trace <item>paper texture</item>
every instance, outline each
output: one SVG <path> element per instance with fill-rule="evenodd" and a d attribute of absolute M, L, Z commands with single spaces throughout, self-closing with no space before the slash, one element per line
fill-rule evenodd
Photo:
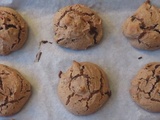
<path fill-rule="evenodd" d="M 20 120 L 160 120 L 160 114 L 150 113 L 138 107 L 131 99 L 129 93 L 130 82 L 137 73 L 139 69 L 147 63 L 156 61 L 160 61 L 160 50 L 154 51 L 145 51 L 134 49 L 129 43 L 122 33 L 121 27 L 125 19 L 133 13 L 145 0 L 74 0 L 0 0 L 0 6 L 8 6 L 17 10 L 23 17 L 29 25 L 29 36 L 25 45 L 22 49 L 7 56 L 0 56 L 0 63 L 5 64 L 16 69 L 32 84 L 33 92 L 31 98 L 22 110 L 17 114 L 13 116 L 5 118 L 0 116 L 0 120 L 13 120 L 11 119 Z M 72 59 L 80 62 L 85 61 L 92 62 L 100 66 L 107 74 L 109 79 L 109 83 L 111 87 L 112 95 L 108 102 L 96 113 L 88 116 L 75 116 L 68 112 L 62 105 L 59 100 L 57 95 L 58 75 L 60 70 L 65 72 L 72 64 Z M 97 12 L 103 21 L 104 33 L 103 39 L 101 43 L 87 50 L 81 51 L 75 51 L 59 47 L 53 40 L 53 19 L 54 13 L 62 7 L 69 5 L 75 4 L 78 3 L 85 4 Z M 38 62 L 34 62 L 36 54 L 41 51 L 42 53 L 41 58 Z M 41 45 L 39 50 L 39 41 L 46 40 L 54 44 L 47 43 Z M 159 0 L 154 0 L 152 3 L 160 7 Z M 142 60 L 137 58 L 142 57 Z"/>

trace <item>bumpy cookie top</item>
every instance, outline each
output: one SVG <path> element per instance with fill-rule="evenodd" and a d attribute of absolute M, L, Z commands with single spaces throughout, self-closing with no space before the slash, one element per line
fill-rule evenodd
<path fill-rule="evenodd" d="M 135 47 L 139 49 L 151 50 L 155 50 L 160 48 L 160 9 L 155 6 L 151 5 L 149 1 L 143 3 L 133 15 L 126 20 L 123 26 L 123 31 L 124 35 L 130 39 L 130 43 Z"/>
<path fill-rule="evenodd" d="M 24 105 L 27 101 L 29 97 L 31 94 L 31 87 L 30 83 L 26 80 L 15 70 L 4 65 L 0 64 L 0 116 L 9 116 L 14 114 L 20 111 Z"/>
<path fill-rule="evenodd" d="M 156 62 L 154 63 L 150 63 L 146 65 L 141 69 L 133 80 L 131 84 L 131 86 L 130 93 L 134 101 L 138 104 L 143 108 L 149 111 L 154 112 L 160 112 L 160 62 Z"/>
<path fill-rule="evenodd" d="M 99 43 L 102 37 L 102 22 L 99 16 L 93 11 L 89 8 L 83 5 L 77 4 L 76 5 L 68 6 L 61 9 L 54 15 L 54 40 L 61 46 L 68 48 L 80 50 L 81 49 L 87 49 L 87 48 L 96 44 Z"/>
<path fill-rule="evenodd" d="M 111 96 L 111 92 L 109 88 L 109 84 L 105 73 L 96 65 L 92 63 L 87 62 L 83 62 L 79 63 L 75 61 L 74 60 L 73 64 L 70 69 L 68 69 L 66 73 L 59 72 L 61 73 L 59 75 L 60 79 L 58 87 L 58 94 L 61 101 L 66 108 L 71 112 L 77 115 L 87 115 L 97 111 L 109 98 Z"/>
<path fill-rule="evenodd" d="M 28 28 L 26 23 L 22 17 L 14 10 L 10 8 L 4 7 L 0 7 L 0 55 L 6 55 L 13 51 L 20 49 L 22 47 L 26 40 L 28 35 Z"/>

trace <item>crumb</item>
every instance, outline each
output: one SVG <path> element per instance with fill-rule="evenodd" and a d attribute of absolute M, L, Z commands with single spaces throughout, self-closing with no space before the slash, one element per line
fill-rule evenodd
<path fill-rule="evenodd" d="M 38 52 L 36 55 L 36 57 L 35 62 L 39 62 L 40 58 L 41 58 L 42 52 Z"/>
<path fill-rule="evenodd" d="M 39 43 L 39 51 L 40 49 L 42 44 L 47 44 L 47 43 L 51 44 L 53 43 L 46 40 L 41 40 Z M 34 62 L 39 62 L 40 58 L 41 58 L 42 52 L 41 51 L 36 54 L 36 58 Z"/>
<path fill-rule="evenodd" d="M 142 57 L 138 57 L 139 60 L 143 58 Z"/>
<path fill-rule="evenodd" d="M 59 74 L 59 78 L 61 78 L 62 71 L 60 71 Z"/>
<path fill-rule="evenodd" d="M 42 44 L 46 44 L 47 43 L 51 44 L 53 43 L 46 40 L 43 40 L 39 42 L 39 48 L 40 48 Z"/>

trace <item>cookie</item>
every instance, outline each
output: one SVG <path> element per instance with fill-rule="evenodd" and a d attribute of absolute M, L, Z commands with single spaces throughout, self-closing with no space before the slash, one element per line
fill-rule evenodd
<path fill-rule="evenodd" d="M 25 104 L 29 98 L 31 94 L 31 86 L 29 82 L 22 77 L 20 73 L 16 71 L 16 70 L 4 65 L 0 64 L 0 116 L 10 116 L 15 114 L 20 111 Z"/>
<path fill-rule="evenodd" d="M 104 103 L 108 100 L 111 95 L 111 92 L 109 86 L 108 80 L 106 75 L 102 69 L 96 65 L 92 63 L 86 62 L 81 62 L 79 63 L 75 61 L 73 61 L 73 65 L 64 73 L 60 72 L 59 76 L 60 78 L 58 88 L 58 95 L 60 99 L 60 100 L 67 110 L 76 115 L 87 115 L 95 112 L 104 105 Z"/>
<path fill-rule="evenodd" d="M 64 47 L 77 50 L 82 50 L 94 45 L 100 42 L 102 38 L 102 31 L 103 33 L 102 26 L 102 21 L 101 19 L 96 13 L 86 6 L 80 4 L 76 4 L 74 5 L 65 7 L 59 10 L 54 16 L 54 39 L 57 44 Z"/>
<path fill-rule="evenodd" d="M 4 7 L 0 7 L 0 55 L 6 55 L 21 48 L 27 39 L 28 33 L 28 27 L 26 23 L 22 17 L 21 17 L 19 13 L 14 10 L 10 8 Z"/>
<path fill-rule="evenodd" d="M 160 9 L 153 5 L 152 6 L 149 0 L 147 2 L 143 3 L 133 15 L 126 20 L 123 26 L 123 33 L 129 40 L 132 46 L 139 49 L 148 50 L 153 50 L 160 49 L 160 13 Z"/>
<path fill-rule="evenodd" d="M 131 83 L 130 94 L 133 99 L 138 105 L 144 109 L 149 111 L 152 112 L 160 112 L 160 62 L 154 62 L 146 65 L 141 69 L 132 81 Z"/>

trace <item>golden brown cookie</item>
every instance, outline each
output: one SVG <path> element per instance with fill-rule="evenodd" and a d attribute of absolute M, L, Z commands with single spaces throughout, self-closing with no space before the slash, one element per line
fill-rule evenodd
<path fill-rule="evenodd" d="M 140 106 L 146 110 L 153 112 L 160 112 L 160 62 L 154 62 L 146 65 L 141 69 L 132 81 L 130 91 L 131 96 L 136 103 Z"/>
<path fill-rule="evenodd" d="M 126 20 L 123 26 L 123 31 L 124 35 L 128 38 L 132 46 L 139 49 L 149 50 L 153 50 L 160 49 L 160 13 L 160 9 L 155 6 L 151 5 L 149 0 L 147 2 L 143 3 L 133 15 Z"/>
<path fill-rule="evenodd" d="M 28 27 L 26 23 L 22 17 L 21 17 L 19 13 L 14 10 L 10 8 L 4 7 L 0 7 L 0 55 L 6 55 L 21 48 L 25 42 L 27 38 L 28 34 Z"/>
<path fill-rule="evenodd" d="M 59 10 L 54 16 L 54 39 L 58 45 L 68 48 L 73 49 L 79 50 L 86 49 L 91 46 L 95 45 L 95 44 L 99 43 L 102 37 L 102 21 L 101 19 L 96 13 L 86 6 L 80 4 L 76 4 L 74 5 L 65 7 Z"/>
<path fill-rule="evenodd" d="M 76 115 L 87 115 L 96 112 L 99 108 L 103 106 L 106 101 L 108 100 L 111 95 L 111 90 L 110 92 L 108 80 L 106 75 L 102 69 L 96 65 L 92 63 L 87 62 L 83 62 L 79 63 L 75 61 L 74 61 L 72 66 L 64 73 L 60 72 L 59 76 L 60 78 L 58 88 L 58 95 L 61 101 L 65 107 L 67 109 L 72 113 Z"/>
<path fill-rule="evenodd" d="M 19 72 L 16 71 L 16 70 L 4 65 L 0 64 L 0 116 L 8 116 L 13 115 L 20 111 L 25 104 L 28 100 L 31 94 L 31 87 L 30 83 L 21 76 Z"/>

